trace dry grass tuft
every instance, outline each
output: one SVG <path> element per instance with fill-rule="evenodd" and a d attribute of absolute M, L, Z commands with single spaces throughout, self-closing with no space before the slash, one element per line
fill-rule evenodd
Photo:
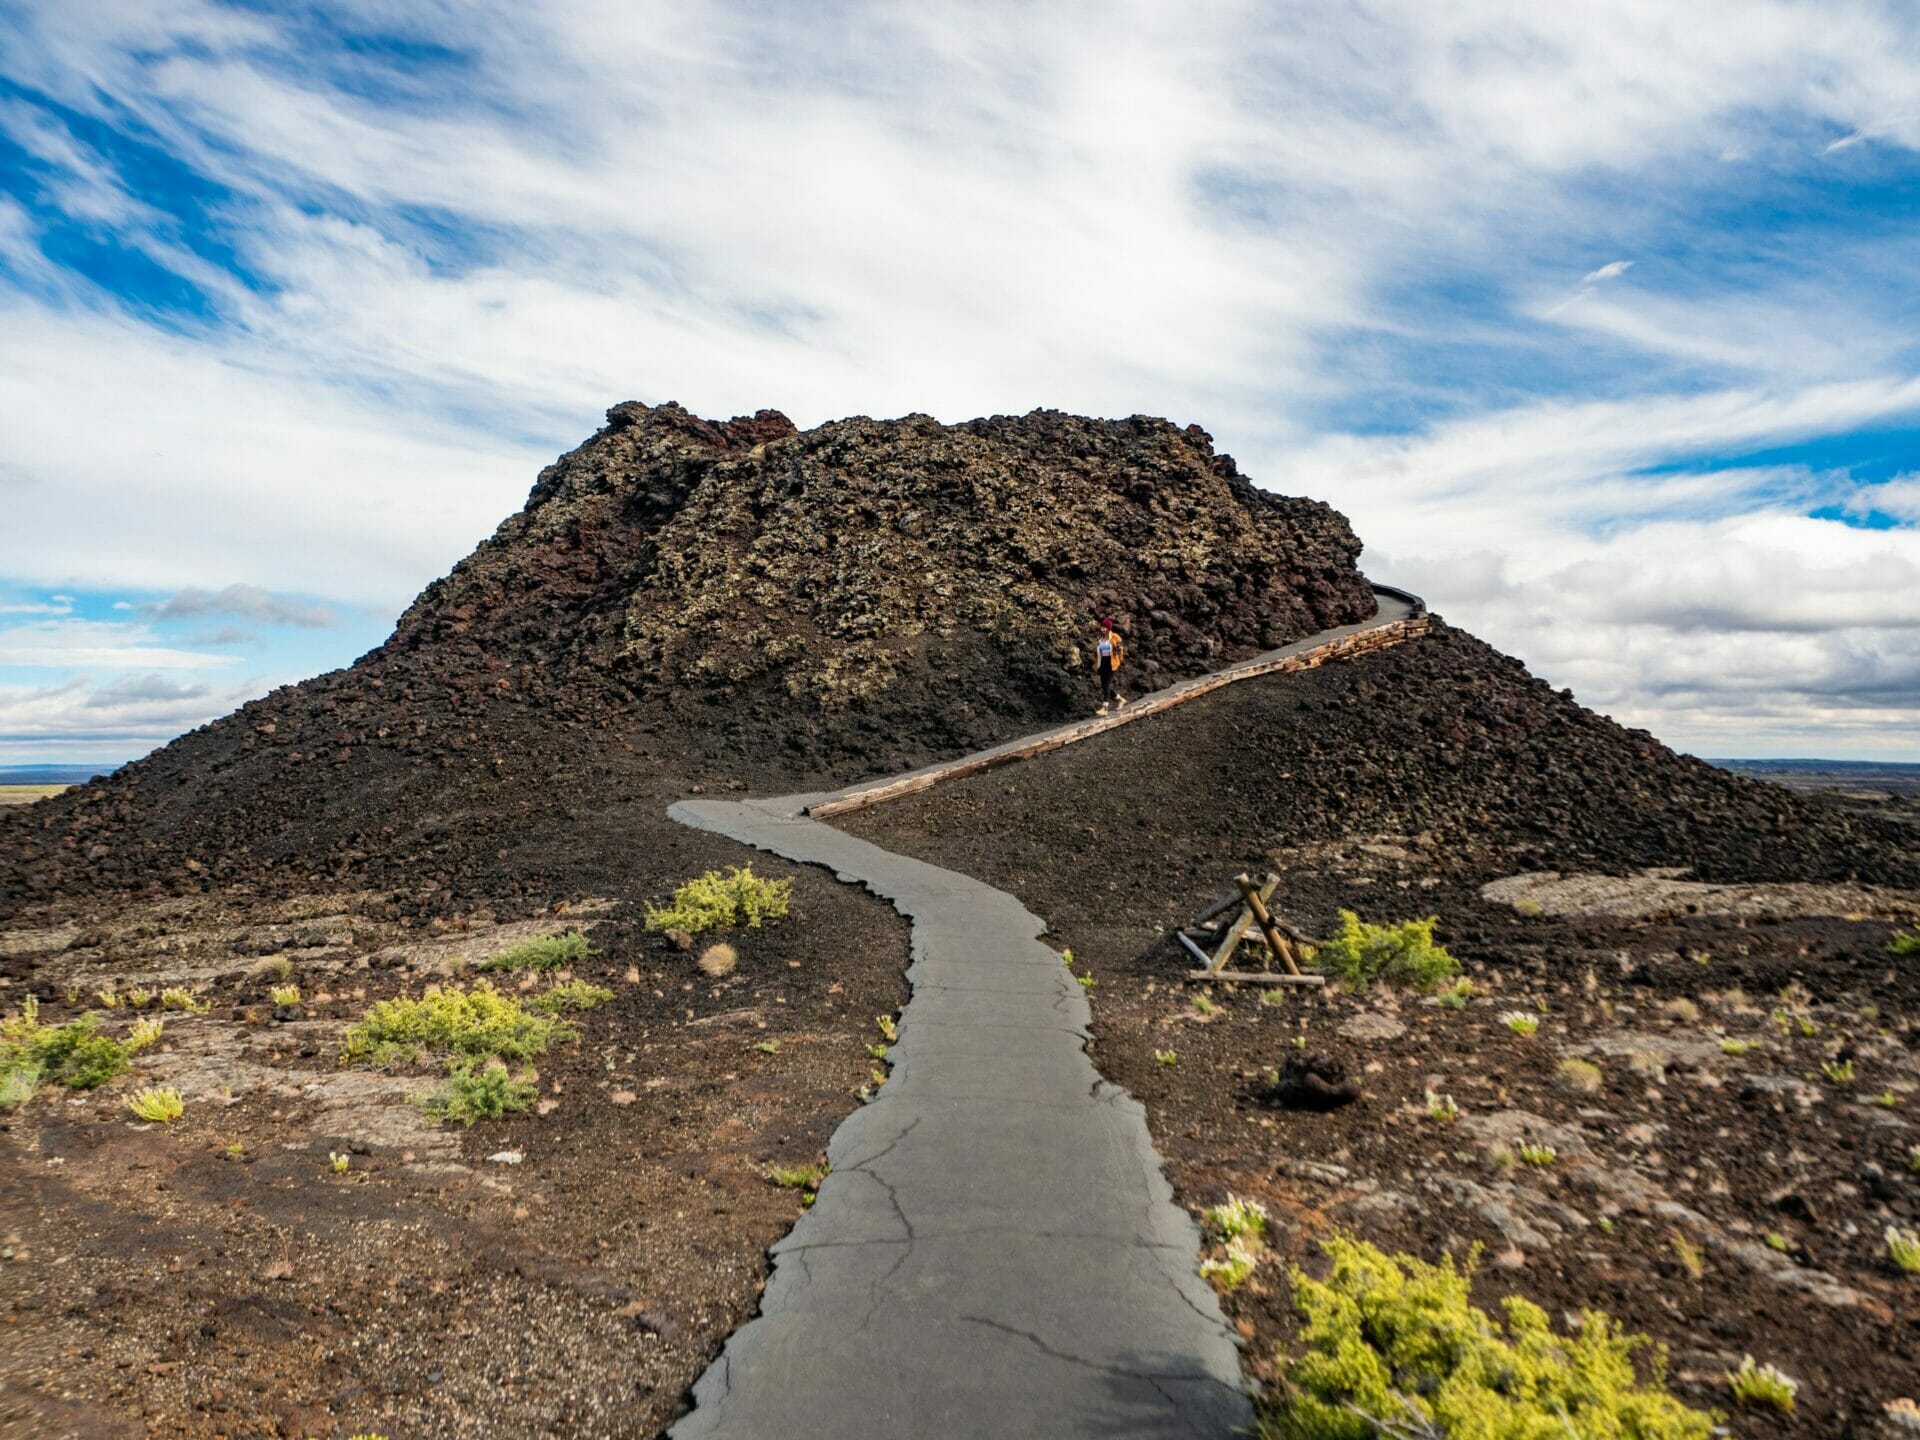
<path fill-rule="evenodd" d="M 733 946 L 723 943 L 719 943 L 709 947 L 698 957 L 697 966 L 705 974 L 714 978 L 720 978 L 732 973 L 738 962 L 738 955 Z"/>

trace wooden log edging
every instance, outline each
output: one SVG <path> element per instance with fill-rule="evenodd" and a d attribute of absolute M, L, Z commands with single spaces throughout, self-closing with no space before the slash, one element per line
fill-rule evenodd
<path fill-rule="evenodd" d="M 1134 701 L 1125 708 L 882 781 L 836 792 L 810 804 L 803 813 L 816 820 L 856 811 L 932 788 L 936 785 L 1042 755 L 1173 708 L 1225 686 L 1261 676 L 1313 669 L 1332 660 L 1352 658 L 1397 646 L 1429 632 L 1432 619 L 1422 601 L 1406 592 L 1375 586 L 1383 597 L 1382 612 L 1392 611 L 1393 617 L 1330 631 L 1332 638 L 1305 647 L 1289 646 L 1168 687 Z"/>

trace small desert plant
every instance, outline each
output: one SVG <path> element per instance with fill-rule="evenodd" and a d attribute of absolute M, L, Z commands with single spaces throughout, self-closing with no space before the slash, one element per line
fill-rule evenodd
<path fill-rule="evenodd" d="M 127 1100 L 128 1109 L 141 1120 L 165 1125 L 179 1119 L 185 1110 L 179 1090 L 169 1087 L 150 1087 L 137 1092 Z"/>
<path fill-rule="evenodd" d="M 1552 1166 L 1557 1159 L 1557 1152 L 1553 1146 L 1545 1143 L 1525 1142 L 1516 1147 L 1518 1158 L 1527 1164 L 1538 1167 Z"/>
<path fill-rule="evenodd" d="M 577 1038 L 577 1031 L 567 1022 L 532 1012 L 515 999 L 501 994 L 481 981 L 470 990 L 431 988 L 420 998 L 400 997 L 377 1002 L 346 1033 L 341 1059 L 344 1063 L 365 1062 L 383 1068 L 417 1062 L 431 1052 L 448 1052 L 473 1059 L 528 1060 L 554 1045 Z"/>
<path fill-rule="evenodd" d="M 1822 1063 L 1821 1072 L 1829 1081 L 1837 1085 L 1851 1084 L 1855 1077 L 1853 1062 L 1849 1060 L 1827 1060 Z"/>
<path fill-rule="evenodd" d="M 823 1163 L 810 1163 L 791 1167 L 779 1166 L 769 1166 L 766 1175 L 776 1186 L 789 1189 L 817 1190 L 828 1172 L 828 1167 Z"/>
<path fill-rule="evenodd" d="M 1666 1352 L 1643 1337 L 1624 1333 L 1605 1312 L 1585 1311 L 1572 1334 L 1555 1335 L 1546 1311 L 1518 1296 L 1503 1301 L 1503 1319 L 1471 1304 L 1471 1261 L 1463 1271 L 1449 1258 L 1434 1266 L 1410 1256 L 1393 1256 L 1346 1234 L 1321 1242 L 1333 1265 L 1325 1281 L 1294 1271 L 1294 1296 L 1305 1353 L 1284 1362 L 1283 1399 L 1263 1418 L 1263 1440 L 1364 1440 L 1376 1436 L 1437 1437 L 1633 1436 L 1640 1440 L 1708 1440 L 1718 1417 L 1688 1408 L 1664 1391 Z M 1644 1382 L 1634 1362 L 1641 1351 L 1649 1352 Z"/>
<path fill-rule="evenodd" d="M 111 989 L 107 989 L 96 992 L 96 998 L 102 1007 L 109 1009 L 118 1009 L 124 1005 L 125 1001 L 123 996 Z"/>
<path fill-rule="evenodd" d="M 1785 1236 L 1778 1232 L 1769 1231 L 1762 1237 L 1767 1247 L 1779 1253 L 1787 1253 L 1790 1248 L 1790 1243 Z"/>
<path fill-rule="evenodd" d="M 733 946 L 722 942 L 706 947 L 696 961 L 697 968 L 711 978 L 718 979 L 732 973 L 738 963 L 738 953 Z"/>
<path fill-rule="evenodd" d="M 1097 978 L 1090 974 L 1078 975 L 1075 978 L 1080 985 L 1085 988 L 1094 988 L 1098 983 Z"/>
<path fill-rule="evenodd" d="M 1538 1016 L 1522 1011 L 1509 1011 L 1502 1016 L 1502 1023 L 1513 1033 L 1523 1036 L 1530 1036 L 1536 1033 L 1539 1027 Z"/>
<path fill-rule="evenodd" d="M 1675 1020 L 1685 1024 L 1697 1024 L 1701 1014 L 1696 1003 L 1689 998 L 1672 998 L 1664 1003 L 1662 1009 Z"/>
<path fill-rule="evenodd" d="M 127 992 L 126 997 L 127 1003 L 136 1010 L 143 1010 L 156 999 L 154 991 L 147 989 L 132 989 Z"/>
<path fill-rule="evenodd" d="M 330 1152 L 328 1157 L 331 1170 L 337 1174 L 343 1174 L 348 1172 L 350 1167 L 350 1155 L 346 1153 Z"/>
<path fill-rule="evenodd" d="M 1176 1066 L 1178 1058 L 1174 1049 L 1154 1050 L 1154 1058 L 1159 1065 L 1167 1067 Z"/>
<path fill-rule="evenodd" d="M 1439 991 L 1437 998 L 1442 1007 L 1452 1010 L 1461 1010 L 1465 1008 L 1470 998 L 1476 993 L 1474 985 L 1470 979 L 1462 977 L 1453 984 Z"/>
<path fill-rule="evenodd" d="M 298 985 L 287 984 L 272 986 L 269 991 L 269 1000 L 276 1007 L 292 1007 L 301 1004 L 301 993 Z"/>
<path fill-rule="evenodd" d="M 469 1126 L 482 1119 L 495 1119 L 531 1108 L 537 1099 L 537 1085 L 511 1077 L 505 1064 L 498 1060 L 489 1060 L 483 1063 L 464 1058 L 452 1065 L 444 1088 L 421 1101 L 427 1114 L 435 1120 L 456 1122 Z"/>
<path fill-rule="evenodd" d="M 250 979 L 257 981 L 285 982 L 293 978 L 294 968 L 291 961 L 284 955 L 273 955 L 255 961 L 246 972 Z"/>
<path fill-rule="evenodd" d="M 1205 1212 L 1206 1224 L 1228 1243 L 1245 1237 L 1257 1242 L 1263 1239 L 1269 1222 L 1269 1213 L 1261 1202 L 1230 1195 L 1226 1202 L 1212 1207 Z"/>
<path fill-rule="evenodd" d="M 482 961 L 477 968 L 483 971 L 501 971 L 524 970 L 547 971 L 575 966 L 597 952 L 582 932 L 572 931 L 560 935 L 540 936 L 521 941 Z"/>
<path fill-rule="evenodd" d="M 1243 1239 L 1237 1238 L 1226 1245 L 1221 1256 L 1204 1260 L 1199 1268 L 1199 1274 L 1224 1294 L 1240 1287 L 1251 1276 L 1259 1261 L 1258 1250 Z"/>
<path fill-rule="evenodd" d="M 614 992 L 607 988 L 576 979 L 551 986 L 525 1002 L 527 1009 L 546 1015 L 557 1015 L 566 1011 L 585 1011 L 614 999 Z"/>
<path fill-rule="evenodd" d="M 1427 989 L 1458 974 L 1460 964 L 1442 947 L 1434 943 L 1433 932 L 1437 916 L 1390 926 L 1362 922 L 1354 912 L 1342 910 L 1340 930 L 1335 936 L 1315 948 L 1314 957 L 1330 973 L 1357 990 L 1376 980 Z"/>
<path fill-rule="evenodd" d="M 1895 1108 L 1901 1103 L 1899 1094 L 1891 1089 L 1887 1089 L 1875 1098 L 1875 1103 L 1884 1108 Z"/>
<path fill-rule="evenodd" d="M 1907 1156 L 1907 1169 L 1911 1172 L 1920 1173 L 1920 1144 L 1910 1147 Z"/>
<path fill-rule="evenodd" d="M 1889 1256 L 1901 1271 L 1912 1274 L 1920 1274 L 1920 1232 L 1905 1230 L 1889 1225 L 1884 1232 Z"/>
<path fill-rule="evenodd" d="M 1729 1037 L 1719 1041 L 1719 1048 L 1723 1054 L 1735 1057 L 1743 1056 L 1758 1048 L 1758 1041 Z"/>
<path fill-rule="evenodd" d="M 1560 1061 L 1558 1068 L 1561 1077 L 1570 1087 L 1589 1094 L 1599 1093 L 1604 1087 L 1604 1073 L 1599 1065 L 1589 1060 L 1570 1057 Z"/>
<path fill-rule="evenodd" d="M 1061 954 L 1062 964 L 1069 968 L 1075 963 L 1072 948 L 1064 948 Z"/>
<path fill-rule="evenodd" d="M 875 1023 L 882 1035 L 889 1044 L 897 1042 L 898 1036 L 897 1025 L 894 1017 L 887 1015 L 880 1015 L 875 1017 Z"/>
<path fill-rule="evenodd" d="M 1743 1358 L 1740 1368 L 1728 1377 L 1730 1387 L 1736 1399 L 1748 1405 L 1764 1405 L 1783 1412 L 1792 1412 L 1799 1384 L 1772 1365 L 1758 1365 L 1750 1354 Z"/>
<path fill-rule="evenodd" d="M 210 1003 L 199 999 L 188 988 L 176 986 L 163 989 L 160 994 L 160 1001 L 163 1007 L 190 1013 L 202 1013 L 211 1008 Z"/>
<path fill-rule="evenodd" d="M 1201 1015 L 1210 1015 L 1216 1012 L 1219 1008 L 1211 998 L 1204 994 L 1195 994 L 1191 1000 L 1192 1007 Z"/>
<path fill-rule="evenodd" d="M 1909 955 L 1920 954 L 1920 924 L 1913 929 L 1896 933 L 1889 942 L 1887 948 L 1889 952 L 1895 955 Z"/>
<path fill-rule="evenodd" d="M 142 1017 L 131 1027 L 125 1047 L 129 1055 L 144 1051 L 158 1042 L 164 1033 L 164 1022 L 155 1017 Z"/>
<path fill-rule="evenodd" d="M 782 1047 L 779 1041 L 770 1039 L 755 1044 L 753 1048 L 759 1052 L 771 1055 L 779 1053 Z"/>
<path fill-rule="evenodd" d="M 1443 1123 L 1451 1123 L 1457 1119 L 1460 1111 L 1452 1096 L 1429 1089 L 1425 1092 L 1426 1110 L 1430 1118 Z"/>
<path fill-rule="evenodd" d="M 1699 1279 L 1705 1274 L 1705 1260 L 1703 1251 L 1685 1235 L 1675 1233 L 1670 1240 L 1671 1248 L 1682 1267 L 1692 1278 Z"/>
<path fill-rule="evenodd" d="M 871 1059 L 884 1062 L 888 1057 L 890 1052 L 888 1045 L 875 1043 L 867 1045 L 867 1052 Z"/>
<path fill-rule="evenodd" d="M 1524 917 L 1531 918 L 1536 918 L 1544 914 L 1544 908 L 1539 901 L 1530 897 L 1522 897 L 1512 901 L 1512 907 L 1515 912 Z"/>
<path fill-rule="evenodd" d="M 789 913 L 791 881 L 769 881 L 753 874 L 750 867 L 732 867 L 724 873 L 712 870 L 678 887 L 669 906 L 647 908 L 644 924 L 649 933 L 681 930 L 693 936 L 710 930 L 740 926 L 757 929 L 767 920 L 785 917 Z"/>

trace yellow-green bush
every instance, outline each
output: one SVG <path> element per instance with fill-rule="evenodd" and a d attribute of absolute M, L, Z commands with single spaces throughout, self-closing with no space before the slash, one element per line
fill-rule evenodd
<path fill-rule="evenodd" d="M 40 1024 L 38 1001 L 28 996 L 19 1012 L 0 1021 L 0 1110 L 24 1104 L 44 1081 L 52 1081 L 82 1090 L 96 1087 L 128 1070 L 130 1052 L 128 1046 L 98 1032 L 100 1017 L 90 1012 L 60 1027 Z"/>
<path fill-rule="evenodd" d="M 1909 955 L 1920 954 L 1920 926 L 1916 926 L 1913 930 L 1896 933 L 1886 948 L 1895 955 Z"/>
<path fill-rule="evenodd" d="M 710 871 L 678 887 L 669 906 L 647 908 L 644 927 L 651 932 L 682 930 L 693 936 L 710 930 L 740 926 L 757 929 L 767 920 L 785 917 L 789 912 L 791 881 L 771 881 L 754 875 L 749 867 L 730 867 L 726 872 Z"/>
<path fill-rule="evenodd" d="M 1541 1307 L 1516 1297 L 1503 1302 L 1504 1322 L 1470 1303 L 1470 1273 L 1447 1258 L 1437 1265 L 1387 1253 L 1350 1236 L 1336 1235 L 1322 1244 L 1333 1265 L 1324 1282 L 1295 1271 L 1295 1303 L 1302 1319 L 1303 1354 L 1285 1363 L 1280 1397 L 1262 1418 L 1265 1440 L 1370 1440 L 1382 1433 L 1433 1433 L 1476 1440 L 1565 1440 L 1568 1435 L 1604 1440 L 1708 1440 L 1718 1417 L 1687 1407 L 1664 1391 L 1665 1352 L 1644 1338 L 1623 1333 L 1604 1312 L 1586 1311 L 1575 1334 L 1556 1335 Z M 1634 1367 L 1635 1354 L 1647 1351 L 1649 1379 L 1643 1382 Z"/>
<path fill-rule="evenodd" d="M 567 1022 L 533 1012 L 484 981 L 467 990 L 434 987 L 419 998 L 401 997 L 377 1002 L 345 1034 L 342 1062 L 363 1061 L 381 1067 L 417 1063 L 430 1054 L 447 1052 L 476 1059 L 528 1060 L 558 1043 L 577 1038 L 577 1031 Z"/>
<path fill-rule="evenodd" d="M 1379 925 L 1362 922 L 1354 912 L 1341 910 L 1341 928 L 1334 937 L 1316 947 L 1313 955 L 1325 970 L 1357 989 L 1377 980 L 1429 989 L 1459 972 L 1459 963 L 1442 947 L 1434 942 L 1433 931 L 1437 916 L 1396 925 Z"/>

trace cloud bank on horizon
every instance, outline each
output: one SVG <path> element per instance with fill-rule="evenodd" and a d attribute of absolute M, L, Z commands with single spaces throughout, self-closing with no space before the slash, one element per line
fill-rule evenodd
<path fill-rule="evenodd" d="M 536 470 L 630 396 L 722 416 L 774 405 L 805 425 L 847 414 L 968 416 L 1043 407 L 1201 422 L 1260 484 L 1326 499 L 1353 517 L 1372 574 L 1402 583 L 1594 707 L 1699 754 L 1920 756 L 1920 13 L 1892 0 L 1599 0 L 1573 8 L 1496 0 L 968 7 L 373 0 L 280 10 L 237 0 L 0 0 L 0 760 L 126 759 L 276 683 L 348 661 L 523 498 Z"/>

